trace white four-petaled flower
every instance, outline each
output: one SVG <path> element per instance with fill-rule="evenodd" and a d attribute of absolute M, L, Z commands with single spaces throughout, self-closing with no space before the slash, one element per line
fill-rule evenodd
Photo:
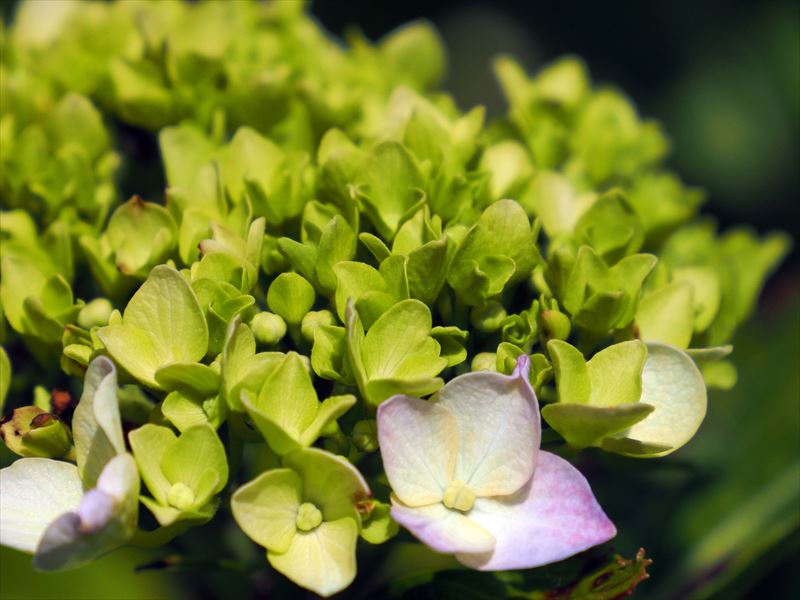
<path fill-rule="evenodd" d="M 613 538 L 617 530 L 599 506 L 585 478 L 567 460 L 540 450 L 541 426 L 537 400 L 529 382 L 529 358 L 523 354 L 511 376 L 488 372 L 475 372 L 456 377 L 428 401 L 397 394 L 378 408 L 378 434 L 385 470 L 393 490 L 392 516 L 425 544 L 438 552 L 453 553 L 462 564 L 481 570 L 527 569 L 560 560 Z"/>

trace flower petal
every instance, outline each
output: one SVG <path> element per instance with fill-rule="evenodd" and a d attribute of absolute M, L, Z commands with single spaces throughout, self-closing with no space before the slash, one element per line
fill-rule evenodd
<path fill-rule="evenodd" d="M 91 490 L 84 496 L 77 511 L 63 514 L 49 525 L 37 547 L 33 562 L 34 568 L 38 570 L 60 570 L 79 567 L 125 544 L 135 532 L 138 512 L 139 475 L 133 457 L 126 453 L 114 457 L 105 467 L 98 480 L 98 487 Z"/>
<path fill-rule="evenodd" d="M 82 484 L 76 467 L 72 464 L 44 458 L 22 458 L 0 472 L 0 544 L 26 552 L 33 553 L 49 525 L 60 516 L 77 509 L 83 495 Z"/>
<path fill-rule="evenodd" d="M 113 363 L 102 355 L 91 362 L 85 375 L 83 393 L 74 413 L 72 424 L 79 472 L 86 488 L 94 487 L 99 476 L 106 464 L 115 456 L 126 451 L 120 417 L 117 392 L 117 374 Z"/>
<path fill-rule="evenodd" d="M 298 509 L 301 503 L 302 485 L 300 477 L 290 469 L 273 469 L 263 473 L 253 480 L 236 490 L 231 499 L 231 506 L 234 517 L 240 528 L 254 541 L 272 551 L 281 553 L 287 551 L 296 531 L 295 523 Z"/>
<path fill-rule="evenodd" d="M 449 509 L 440 503 L 419 507 L 409 507 L 393 499 L 391 516 L 422 542 L 437 552 L 446 553 L 490 553 L 495 545 L 495 539 L 492 534 L 459 511 Z"/>
<path fill-rule="evenodd" d="M 468 518 L 488 531 L 498 540 L 494 550 L 483 554 L 459 554 L 455 557 L 465 565 L 480 570 L 498 570 L 531 568 L 558 561 L 607 541 L 616 535 L 616 529 L 598 504 L 585 477 L 567 461 L 553 454 L 541 451 L 532 481 L 513 496 L 504 498 L 478 498 Z"/>
<path fill-rule="evenodd" d="M 353 519 L 346 517 L 335 521 L 324 522 L 312 531 L 306 532 L 297 532 L 292 539 L 288 549 L 285 553 L 267 552 L 267 557 L 271 565 L 298 585 L 311 590 L 320 596 L 327 597 L 344 589 L 354 580 L 356 572 L 356 561 L 355 552 L 358 535 L 358 527 Z"/>
<path fill-rule="evenodd" d="M 377 414 L 379 444 L 386 474 L 394 492 L 403 503 L 410 506 L 422 506 L 441 501 L 445 489 L 453 478 L 456 459 L 457 431 L 455 418 L 449 410 L 441 405 L 402 395 L 396 395 L 379 406 Z"/>
<path fill-rule="evenodd" d="M 459 439 L 455 478 L 464 482 L 478 496 L 508 495 L 518 491 L 530 478 L 533 473 L 541 435 L 541 424 L 536 396 L 529 382 L 529 356 L 521 355 L 511 376 L 485 371 L 468 373 L 454 378 L 435 397 L 434 402 L 450 409 L 456 418 Z"/>

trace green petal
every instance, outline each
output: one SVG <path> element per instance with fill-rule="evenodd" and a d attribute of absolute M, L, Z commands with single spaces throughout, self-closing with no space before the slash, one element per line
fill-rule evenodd
<path fill-rule="evenodd" d="M 156 368 L 175 362 L 195 363 L 203 358 L 208 347 L 208 327 L 196 295 L 184 277 L 173 268 L 162 265 L 152 270 L 147 280 L 132 297 L 123 314 L 123 325 L 112 325 L 98 330 L 97 335 L 106 346 L 113 359 L 133 375 L 148 386 L 161 389 L 154 377 Z"/>
<path fill-rule="evenodd" d="M 207 425 L 196 425 L 185 430 L 176 441 L 167 448 L 159 464 L 165 477 L 173 484 L 180 482 L 184 483 L 198 495 L 200 485 L 209 469 L 218 475 L 219 479 L 215 492 L 220 492 L 227 482 L 228 476 L 228 465 L 224 447 L 214 429 Z"/>
<path fill-rule="evenodd" d="M 325 521 L 334 521 L 348 516 L 359 523 L 358 505 L 371 497 L 371 493 L 365 479 L 354 466 L 344 458 L 316 448 L 304 448 L 285 456 L 284 464 L 299 474 L 303 484 L 303 501 L 312 503 L 321 511 Z"/>
<path fill-rule="evenodd" d="M 591 392 L 588 404 L 592 406 L 603 407 L 617 406 L 638 401 L 641 395 L 641 383 L 642 371 L 647 355 L 646 345 L 637 340 L 633 340 L 610 346 L 594 355 L 587 365 L 591 386 Z"/>
<path fill-rule="evenodd" d="M 171 363 L 158 368 L 155 373 L 155 379 L 161 388 L 167 391 L 181 390 L 195 393 L 205 398 L 216 394 L 220 385 L 220 374 L 211 367 L 200 363 Z"/>
<path fill-rule="evenodd" d="M 551 357 L 556 380 L 556 385 L 559 403 L 585 404 L 589 402 L 591 391 L 591 383 L 586 362 L 581 352 L 566 342 L 559 340 L 552 340 L 546 345 Z"/>
<path fill-rule="evenodd" d="M 172 484 L 170 480 L 165 476 L 161 468 L 161 462 L 167 451 L 178 439 L 170 428 L 152 424 L 146 424 L 128 433 L 129 440 L 140 473 L 149 491 L 160 505 L 167 506 L 167 495 Z"/>
<path fill-rule="evenodd" d="M 237 489 L 231 499 L 231 506 L 234 518 L 241 529 L 255 542 L 274 552 L 282 553 L 287 551 L 295 535 L 297 511 L 302 501 L 302 485 L 300 477 L 291 469 L 274 469 L 261 474 L 255 479 Z"/>
<path fill-rule="evenodd" d="M 344 518 L 331 522 L 324 522 L 311 532 L 296 532 L 285 554 L 268 551 L 267 558 L 272 566 L 298 585 L 312 591 L 321 596 L 326 597 L 345 589 L 355 579 L 356 569 L 355 551 L 358 534 L 358 528 L 354 520 L 349 518 Z"/>
<path fill-rule="evenodd" d="M 655 407 L 654 412 L 629 430 L 615 437 L 628 439 L 645 446 L 642 450 L 622 452 L 627 455 L 648 457 L 665 455 L 681 447 L 693 437 L 706 414 L 707 394 L 702 375 L 690 357 L 678 348 L 661 344 L 651 343 L 647 345 L 648 354 L 642 375 L 642 393 L 640 401 Z M 655 451 L 647 448 L 648 444 L 654 447 L 669 447 L 669 450 Z"/>
<path fill-rule="evenodd" d="M 357 400 L 355 396 L 349 394 L 345 395 L 332 396 L 324 400 L 318 407 L 317 412 L 313 421 L 302 433 L 300 441 L 303 446 L 309 446 L 314 443 L 317 439 L 327 427 L 354 406 Z"/>
<path fill-rule="evenodd" d="M 692 287 L 686 283 L 674 283 L 658 289 L 640 300 L 635 322 L 640 331 L 640 338 L 646 341 L 659 342 L 683 348 L 688 347 L 692 336 L 695 317 Z"/>
<path fill-rule="evenodd" d="M 542 408 L 542 416 L 571 446 L 577 449 L 598 445 L 606 436 L 612 435 L 630 427 L 644 419 L 653 412 L 654 407 L 640 402 L 627 404 L 610 407 L 599 407 L 577 404 L 566 404 L 562 403 L 550 404 Z"/>

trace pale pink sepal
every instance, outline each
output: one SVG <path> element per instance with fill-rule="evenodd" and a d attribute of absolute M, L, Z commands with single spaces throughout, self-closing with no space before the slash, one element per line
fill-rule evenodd
<path fill-rule="evenodd" d="M 583 475 L 567 461 L 551 453 L 540 450 L 532 482 L 513 495 L 508 497 L 478 498 L 474 507 L 466 516 L 473 522 L 490 532 L 497 541 L 493 551 L 482 553 L 460 553 L 455 557 L 465 565 L 480 570 L 501 570 L 531 568 L 558 561 L 607 541 L 616 535 L 616 528 L 600 507 Z"/>

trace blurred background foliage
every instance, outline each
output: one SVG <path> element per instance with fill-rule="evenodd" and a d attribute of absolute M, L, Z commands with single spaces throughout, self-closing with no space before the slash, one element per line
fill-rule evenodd
<path fill-rule="evenodd" d="M 709 200 L 705 208 L 724 226 L 745 221 L 761 232 L 783 228 L 797 240 L 800 203 L 800 3 L 789 1 L 715 0 L 573 2 L 418 0 L 398 2 L 316 0 L 311 11 L 336 35 L 344 35 L 354 24 L 372 39 L 413 18 L 428 18 L 440 29 L 449 53 L 449 71 L 443 84 L 464 108 L 483 103 L 494 116 L 505 110 L 490 68 L 491 58 L 500 53 L 514 54 L 529 72 L 568 52 L 584 58 L 596 82 L 611 82 L 633 98 L 644 116 L 661 119 L 673 140 L 672 165 L 689 184 L 707 188 Z M 796 242 L 793 252 L 765 288 L 758 314 L 736 336 L 734 357 L 740 380 L 731 392 L 712 391 L 708 417 L 692 443 L 664 460 L 641 462 L 591 451 L 582 453 L 577 462 L 620 531 L 614 550 L 629 558 L 642 546 L 654 562 L 635 596 L 646 598 L 797 598 L 800 563 L 800 264 Z M 33 574 L 28 557 L 3 548 L 0 552 L 0 598 L 244 598 L 289 592 L 247 567 L 254 549 L 234 530 L 214 530 L 214 523 L 181 542 L 198 559 L 188 568 L 133 573 L 130 565 L 162 560 L 165 552 L 121 550 L 83 569 L 65 574 Z M 496 598 L 493 579 L 445 575 L 428 582 L 425 574 L 383 590 L 408 597 Z M 145 172 L 159 165 L 156 145 L 130 141 L 142 167 L 127 180 L 150 186 L 161 177 Z M 391 576 L 392 563 L 376 574 L 367 548 L 359 560 L 361 582 Z M 430 555 L 419 556 L 400 545 L 393 562 L 432 567 Z M 230 550 L 235 561 L 221 563 L 214 558 L 222 546 Z M 4 19 L 12 19 L 14 2 L 2 2 Z"/>

